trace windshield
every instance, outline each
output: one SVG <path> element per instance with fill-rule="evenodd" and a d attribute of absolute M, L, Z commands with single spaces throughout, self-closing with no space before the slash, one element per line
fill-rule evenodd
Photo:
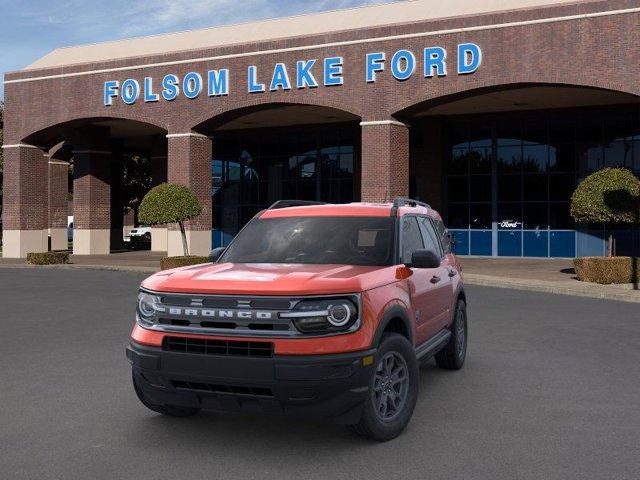
<path fill-rule="evenodd" d="M 319 264 L 373 265 L 392 265 L 393 258 L 394 218 L 388 217 L 286 217 L 288 218 L 256 219 L 250 222 L 238 235 L 221 258 L 219 262 L 250 263 Z"/>

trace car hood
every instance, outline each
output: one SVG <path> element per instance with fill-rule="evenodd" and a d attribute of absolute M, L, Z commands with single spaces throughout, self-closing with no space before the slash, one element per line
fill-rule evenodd
<path fill-rule="evenodd" d="M 277 264 L 245 264 L 224 263 L 198 265 L 160 272 L 143 281 L 142 287 L 150 290 L 164 292 L 212 294 L 275 295 L 305 295 L 360 292 L 393 282 L 396 277 L 396 267 L 333 265 Z"/>

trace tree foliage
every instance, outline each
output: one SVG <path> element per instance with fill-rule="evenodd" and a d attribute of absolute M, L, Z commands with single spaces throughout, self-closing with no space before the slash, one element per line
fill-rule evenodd
<path fill-rule="evenodd" d="M 175 223 L 180 223 L 198 216 L 202 210 L 195 195 L 185 186 L 164 183 L 153 188 L 146 194 L 141 203 L 139 213 L 139 218 L 142 223 L 153 225 Z"/>
<path fill-rule="evenodd" d="M 640 182 L 631 171 L 621 168 L 606 168 L 592 174 L 582 181 L 573 194 L 571 200 L 571 215 L 576 222 L 615 224 L 623 223 L 630 224 L 636 222 L 640 205 Z"/>
<path fill-rule="evenodd" d="M 137 211 L 145 195 L 150 189 L 152 184 L 151 171 L 151 163 L 148 157 L 135 154 L 128 154 L 123 157 L 123 171 L 122 192 L 121 192 L 125 213 L 129 210 Z"/>
<path fill-rule="evenodd" d="M 185 257 L 189 255 L 187 240 L 183 222 L 197 216 L 201 213 L 202 209 L 196 197 L 187 187 L 179 185 L 164 183 L 153 188 L 146 194 L 141 203 L 139 210 L 139 220 L 143 223 L 153 225 L 158 225 L 174 223 L 178 223 L 182 235 L 183 251 Z"/>

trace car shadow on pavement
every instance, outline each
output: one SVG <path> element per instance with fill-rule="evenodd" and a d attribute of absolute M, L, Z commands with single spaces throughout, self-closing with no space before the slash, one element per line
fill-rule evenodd
<path fill-rule="evenodd" d="M 130 426 L 129 435 L 139 436 L 138 442 L 151 438 L 164 438 L 171 437 L 171 445 L 193 453 L 201 451 L 202 455 L 212 451 L 238 452 L 238 450 L 257 452 L 262 450 L 265 454 L 271 454 L 279 448 L 287 448 L 289 452 L 298 450 L 306 455 L 312 448 L 318 455 L 327 454 L 344 449 L 375 444 L 379 442 L 362 439 L 345 426 L 330 422 L 300 420 L 287 417 L 221 413 L 213 411 L 202 411 L 196 416 L 184 418 L 172 418 L 148 412 L 140 405 L 140 413 Z M 434 382 L 447 381 L 444 377 L 451 373 L 440 370 L 430 362 L 420 367 L 420 389 L 422 394 L 430 388 Z M 415 409 L 428 409 L 427 400 L 419 398 Z M 420 431 L 410 423 L 404 435 Z M 422 417 L 429 413 L 420 411 Z"/>

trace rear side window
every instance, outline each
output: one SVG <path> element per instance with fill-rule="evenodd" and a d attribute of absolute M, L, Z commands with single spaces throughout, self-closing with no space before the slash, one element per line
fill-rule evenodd
<path fill-rule="evenodd" d="M 436 230 L 437 235 L 440 239 L 445 254 L 451 253 L 451 240 L 450 235 L 442 220 L 433 220 Z"/>
<path fill-rule="evenodd" d="M 416 218 L 412 216 L 407 216 L 402 219 L 402 263 L 411 263 L 412 255 L 415 250 L 423 249 L 424 247 L 422 236 Z"/>
<path fill-rule="evenodd" d="M 422 232 L 424 238 L 425 248 L 434 252 L 442 258 L 444 254 L 439 240 L 435 230 L 430 219 L 425 217 L 420 217 L 419 221 Z"/>

